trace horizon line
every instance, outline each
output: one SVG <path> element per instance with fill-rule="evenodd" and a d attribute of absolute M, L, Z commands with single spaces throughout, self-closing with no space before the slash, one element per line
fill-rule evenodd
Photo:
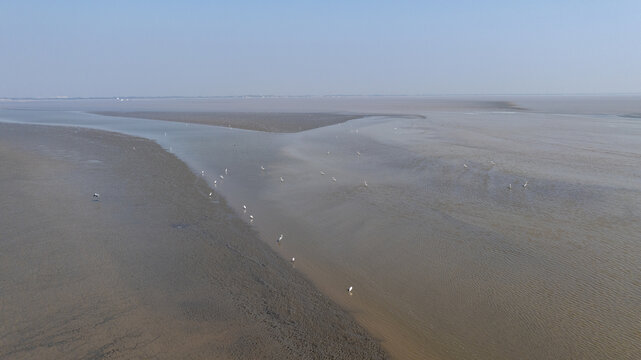
<path fill-rule="evenodd" d="M 486 94 L 482 93 L 454 93 L 432 94 L 348 94 L 300 95 L 264 95 L 256 94 L 234 95 L 171 95 L 149 96 L 144 95 L 126 96 L 119 95 L 117 96 L 54 96 L 32 97 L 0 97 L 0 101 L 57 100 L 100 100 L 123 99 L 204 99 L 227 98 L 249 98 L 253 99 L 262 98 L 323 98 L 354 97 L 443 97 L 466 96 L 641 96 L 641 92 L 612 92 L 596 93 L 588 92 L 586 93 L 490 93 Z"/>

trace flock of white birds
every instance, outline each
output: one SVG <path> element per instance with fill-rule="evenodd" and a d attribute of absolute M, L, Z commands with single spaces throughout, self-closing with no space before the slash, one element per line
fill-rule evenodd
<path fill-rule="evenodd" d="M 225 180 L 225 176 L 229 176 L 229 169 L 225 168 L 223 172 L 225 175 L 221 174 L 217 177 L 221 180 Z M 93 201 L 99 201 L 100 197 L 100 193 L 93 193 Z M 280 234 L 276 242 L 280 245 L 284 238 L 284 234 Z M 253 214 L 248 214 L 249 222 L 252 225 L 255 219 Z M 214 176 L 213 183 L 215 189 L 218 185 L 218 179 Z M 351 295 L 354 288 L 352 285 L 347 288 L 347 292 Z M 243 214 L 247 214 L 247 207 L 244 203 L 242 206 Z M 369 186 L 366 180 L 362 180 L 362 186 L 366 188 Z M 526 189 L 528 185 L 527 179 L 522 185 L 523 189 Z M 463 163 L 463 168 L 467 170 L 470 168 L 467 163 Z M 284 184 L 285 180 L 284 177 L 280 175 L 280 182 Z M 513 188 L 511 182 L 507 187 L 510 192 Z M 361 153 L 358 151 L 356 151 L 356 155 L 360 160 Z M 327 172 L 320 170 L 320 175 L 325 176 Z M 332 176 L 331 181 L 335 183 L 337 181 L 336 177 Z M 261 165 L 260 168 L 261 171 L 266 171 L 265 166 Z M 201 176 L 205 176 L 205 170 L 201 170 Z M 295 263 L 295 257 L 292 257 L 290 262 Z M 489 164 L 496 165 L 496 163 L 491 160 Z M 209 192 L 209 197 L 213 197 L 213 192 Z M 331 152 L 327 150 L 327 155 L 331 155 Z M 173 148 L 169 147 L 169 151 L 171 152 Z M 163 135 L 167 136 L 166 131 Z M 397 128 L 393 129 L 397 131 Z"/>

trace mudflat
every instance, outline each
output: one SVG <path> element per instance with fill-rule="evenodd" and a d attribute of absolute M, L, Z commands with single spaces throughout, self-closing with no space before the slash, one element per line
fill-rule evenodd
<path fill-rule="evenodd" d="M 362 117 L 367 115 L 360 115 L 329 113 L 293 113 L 271 112 L 213 112 L 147 111 L 96 111 L 91 113 L 100 115 L 170 121 L 230 127 L 249 130 L 287 133 L 298 132 L 345 122 L 354 119 Z"/>
<path fill-rule="evenodd" d="M 100 358 L 283 359 L 381 359 L 387 357 L 378 343 L 354 321 L 352 316 L 330 301 L 288 263 L 257 238 L 256 232 L 236 215 L 217 194 L 212 194 L 204 181 L 192 173 L 186 165 L 151 141 L 112 133 L 83 129 L 26 125 L 0 124 L 0 324 L 0 359 Z M 94 193 L 101 194 L 98 202 L 91 199 Z"/>

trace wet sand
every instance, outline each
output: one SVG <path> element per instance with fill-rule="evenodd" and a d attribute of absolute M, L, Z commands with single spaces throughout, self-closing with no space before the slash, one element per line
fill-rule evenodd
<path fill-rule="evenodd" d="M 257 238 L 257 234 L 231 210 L 217 194 L 210 198 L 208 185 L 175 157 L 148 140 L 94 130 L 26 125 L 0 124 L 0 306 L 0 359 L 90 358 L 297 359 L 371 359 L 386 358 L 377 341 L 367 334 L 350 315 L 328 300 L 288 263 Z M 100 201 L 91 201 L 93 192 L 100 193 Z"/>
<path fill-rule="evenodd" d="M 241 205 L 246 203 L 256 217 L 252 226 L 266 243 L 284 258 L 296 255 L 298 268 L 326 295 L 353 314 L 395 359 L 545 359 L 640 359 L 641 350 L 641 284 L 638 276 L 641 272 L 641 172 L 640 122 L 619 115 L 640 113 L 639 97 L 538 97 L 479 101 L 426 98 L 376 98 L 215 100 L 199 102 L 150 101 L 99 105 L 113 108 L 208 111 L 401 113 L 423 116 L 368 117 L 306 131 L 286 134 L 87 114 L 93 104 L 78 103 L 74 111 L 1 111 L 0 117 L 16 121 L 97 127 L 152 139 L 184 160 L 197 175 L 203 169 L 210 184 L 218 178 L 218 191 L 245 221 Z M 347 284 L 356 286 L 353 296 L 344 296 Z M 223 180 L 218 177 L 228 166 L 231 172 Z M 283 232 L 286 238 L 279 246 L 275 240 Z"/>
<path fill-rule="evenodd" d="M 203 112 L 153 111 L 99 111 L 91 113 L 108 116 L 149 119 L 220 126 L 259 131 L 288 133 L 303 131 L 336 124 L 363 117 L 368 115 L 352 114 L 318 113 L 293 113 L 271 112 Z"/>

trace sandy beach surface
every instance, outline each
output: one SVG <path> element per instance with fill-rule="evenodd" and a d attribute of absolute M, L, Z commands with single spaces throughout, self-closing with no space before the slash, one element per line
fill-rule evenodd
<path fill-rule="evenodd" d="M 210 188 L 174 156 L 149 140 L 87 129 L 7 124 L 0 125 L 0 359 L 114 358 L 223 359 L 386 359 L 378 342 L 366 333 L 349 314 L 327 299 L 286 261 L 257 238 L 257 234 L 231 210 L 217 194 L 209 196 Z M 91 200 L 94 191 L 100 194 L 99 202 Z"/>

